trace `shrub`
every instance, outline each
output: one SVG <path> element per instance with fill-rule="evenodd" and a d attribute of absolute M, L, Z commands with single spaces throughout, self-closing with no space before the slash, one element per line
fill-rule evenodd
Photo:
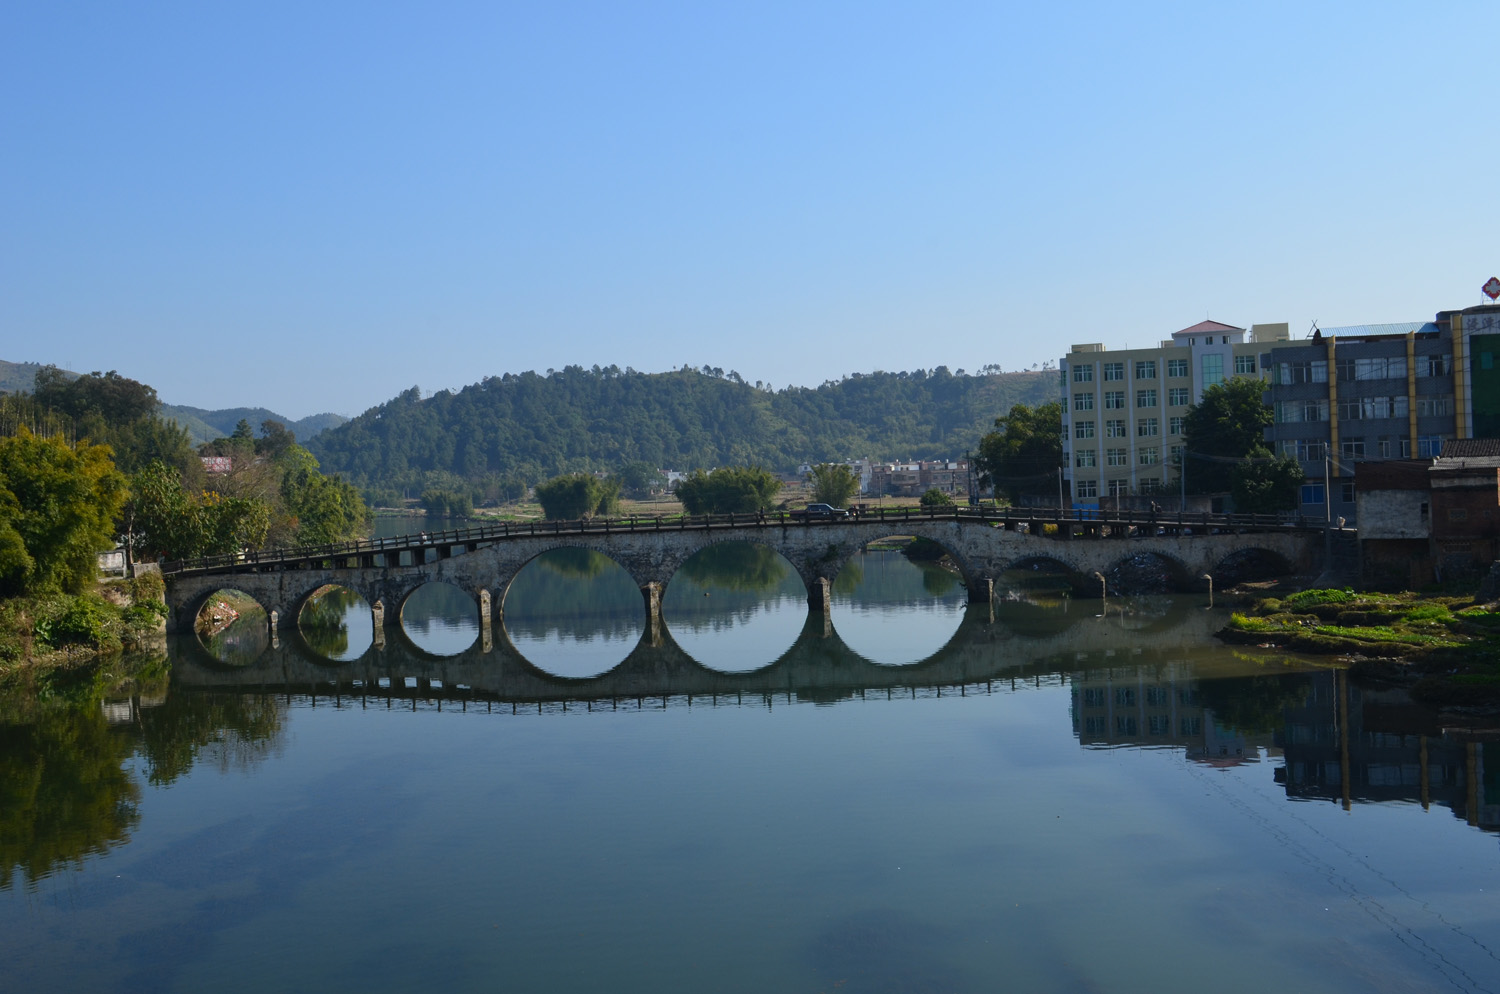
<path fill-rule="evenodd" d="M 953 506 L 955 502 L 949 494 L 932 487 L 921 496 L 920 503 L 924 508 L 943 508 Z"/>
<path fill-rule="evenodd" d="M 1346 588 L 1342 590 L 1330 589 L 1312 589 L 1292 594 L 1283 601 L 1288 608 L 1304 608 L 1326 604 L 1348 603 L 1356 600 L 1356 594 L 1350 589 Z"/>
<path fill-rule="evenodd" d="M 1404 620 L 1411 622 L 1446 622 L 1452 620 L 1452 613 L 1446 605 L 1434 603 L 1429 603 L 1416 606 L 1404 614 Z"/>
<path fill-rule="evenodd" d="M 43 644 L 56 648 L 71 644 L 81 645 L 96 648 L 116 648 L 119 643 L 114 624 L 116 616 L 102 599 L 91 595 L 66 598 L 60 611 L 37 621 L 36 628 L 37 637 Z"/>

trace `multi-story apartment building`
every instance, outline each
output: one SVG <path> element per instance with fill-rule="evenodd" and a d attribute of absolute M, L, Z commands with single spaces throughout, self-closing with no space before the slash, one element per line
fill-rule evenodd
<path fill-rule="evenodd" d="M 1253 325 L 1250 330 L 1208 320 L 1174 333 L 1157 347 L 1108 352 L 1103 344 L 1075 344 L 1061 362 L 1065 477 L 1075 508 L 1098 508 L 1100 498 L 1162 493 L 1174 487 L 1184 450 L 1182 436 L 1187 408 L 1199 400 L 1205 388 L 1238 375 L 1262 376 L 1264 358 L 1273 344 L 1289 340 L 1286 323 Z"/>
<path fill-rule="evenodd" d="M 1301 494 L 1303 513 L 1355 521 L 1355 465 L 1361 461 L 1438 457 L 1447 440 L 1500 436 L 1500 306 L 1488 305 L 1438 313 L 1432 322 L 1323 328 L 1310 339 L 1273 348 L 1269 356 L 1267 401 L 1272 405 L 1274 422 L 1266 435 L 1274 450 L 1299 460 L 1306 478 Z"/>

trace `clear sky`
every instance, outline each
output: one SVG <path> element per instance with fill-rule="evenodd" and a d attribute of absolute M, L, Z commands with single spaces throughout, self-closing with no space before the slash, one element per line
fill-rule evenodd
<path fill-rule="evenodd" d="M 1331 325 L 1412 320 L 1481 301 L 1478 286 L 1500 270 L 1495 208 L 1500 192 L 1500 99 L 1495 4 L 751 3 L 49 3 L 20 1 L 0 7 L 0 358 L 120 372 L 155 385 L 165 401 L 213 408 L 260 404 L 293 418 L 326 410 L 353 415 L 416 383 L 427 393 L 509 371 L 615 364 L 645 371 L 709 364 L 781 387 L 875 369 L 1029 367 L 1088 340 L 1139 348 L 1201 319 Z"/>

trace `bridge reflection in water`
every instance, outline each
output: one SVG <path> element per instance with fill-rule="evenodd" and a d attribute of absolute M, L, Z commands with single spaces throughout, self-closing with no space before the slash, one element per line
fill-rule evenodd
<path fill-rule="evenodd" d="M 1199 599 L 1148 598 L 1112 600 L 1101 617 L 1098 603 L 1013 601 L 967 607 L 953 636 L 929 658 L 903 666 L 875 664 L 849 647 L 824 613 L 811 614 L 791 648 L 770 664 L 744 673 L 709 669 L 682 649 L 663 624 L 652 625 L 621 664 L 592 678 L 568 678 L 550 674 L 517 650 L 503 625 L 483 626 L 473 645 L 454 656 L 438 656 L 421 650 L 397 627 L 358 659 L 339 664 L 318 653 L 298 630 L 279 635 L 256 659 L 243 666 L 228 665 L 213 656 L 195 640 L 184 639 L 172 680 L 183 689 L 276 689 L 333 696 L 524 705 L 579 703 L 613 706 L 660 706 L 674 700 L 711 702 L 832 701 L 867 695 L 965 694 L 992 689 L 995 682 L 1027 681 L 1057 684 L 1065 673 L 1099 667 L 1216 660 L 1231 670 L 1252 670 L 1261 665 L 1216 642 L 1212 635 L 1225 621 L 1224 613 L 1204 609 Z"/>

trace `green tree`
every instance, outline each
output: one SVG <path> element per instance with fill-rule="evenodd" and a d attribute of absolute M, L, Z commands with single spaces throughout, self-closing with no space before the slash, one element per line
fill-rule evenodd
<path fill-rule="evenodd" d="M 603 481 L 588 473 L 576 473 L 553 478 L 537 486 L 536 497 L 542 507 L 546 520 L 577 520 L 594 516 L 604 496 Z"/>
<path fill-rule="evenodd" d="M 607 478 L 599 481 L 599 498 L 596 503 L 594 513 L 599 516 L 613 516 L 619 513 L 621 488 L 619 480 L 614 478 Z"/>
<path fill-rule="evenodd" d="M 982 437 L 974 463 L 981 485 L 992 486 L 998 491 L 1005 490 L 1014 501 L 1024 491 L 1046 491 L 1055 479 L 1063 457 L 1061 430 L 1061 405 L 1054 401 L 1033 408 L 1023 404 L 1014 404 L 1007 415 L 995 419 L 993 430 Z"/>
<path fill-rule="evenodd" d="M 813 498 L 815 502 L 824 503 L 841 508 L 859 488 L 859 479 L 847 464 L 839 463 L 826 463 L 813 466 L 807 478 L 813 484 Z"/>
<path fill-rule="evenodd" d="M 661 471 L 649 463 L 641 461 L 623 463 L 615 475 L 624 494 L 636 499 L 644 499 L 665 487 L 665 478 Z"/>
<path fill-rule="evenodd" d="M 296 522 L 295 538 L 298 545 L 316 545 L 340 543 L 356 539 L 368 529 L 369 510 L 358 490 L 340 477 L 323 475 L 319 470 L 317 460 L 299 446 L 292 445 L 283 460 L 287 465 L 280 487 L 280 496 L 286 510 Z"/>
<path fill-rule="evenodd" d="M 71 447 L 60 437 L 38 438 L 23 427 L 16 436 L 0 439 L 0 493 L 0 508 L 7 510 L 8 527 L 23 544 L 26 556 L 19 555 L 4 530 L 0 530 L 0 543 L 10 548 L 4 572 L 10 577 L 10 593 L 81 592 L 94 578 L 97 571 L 96 553 L 114 547 L 114 521 L 126 498 L 126 478 L 115 469 L 108 447 L 84 443 Z M 24 578 L 16 582 L 24 565 Z"/>
<path fill-rule="evenodd" d="M 1299 463 L 1287 456 L 1276 457 L 1263 445 L 1250 450 L 1246 462 L 1234 469 L 1231 490 L 1236 511 L 1242 513 L 1271 513 L 1295 509 L 1298 505 L 1300 488 L 1304 480 L 1304 474 Z"/>
<path fill-rule="evenodd" d="M 920 503 L 924 508 L 944 508 L 953 506 L 955 502 L 949 494 L 932 487 L 921 496 Z"/>
<path fill-rule="evenodd" d="M 1195 494 L 1222 493 L 1232 490 L 1236 468 L 1254 449 L 1263 446 L 1264 429 L 1272 423 L 1273 411 L 1263 400 L 1264 383 L 1256 377 L 1238 376 L 1221 383 L 1212 385 L 1205 389 L 1199 402 L 1189 408 L 1184 425 L 1184 443 L 1187 453 L 1186 490 Z"/>
<path fill-rule="evenodd" d="M 698 470 L 677 485 L 676 494 L 689 514 L 752 513 L 769 509 L 773 504 L 781 486 L 779 479 L 769 471 L 759 467 L 726 467 L 707 473 Z"/>
<path fill-rule="evenodd" d="M 34 399 L 41 407 L 62 415 L 71 421 L 74 436 L 111 447 L 116 465 L 124 474 L 131 474 L 154 459 L 160 459 L 186 473 L 192 473 L 196 463 L 187 431 L 173 422 L 164 421 L 158 414 L 159 402 L 154 388 L 111 371 L 104 373 L 95 372 L 70 379 L 54 366 L 45 366 L 36 374 Z"/>

